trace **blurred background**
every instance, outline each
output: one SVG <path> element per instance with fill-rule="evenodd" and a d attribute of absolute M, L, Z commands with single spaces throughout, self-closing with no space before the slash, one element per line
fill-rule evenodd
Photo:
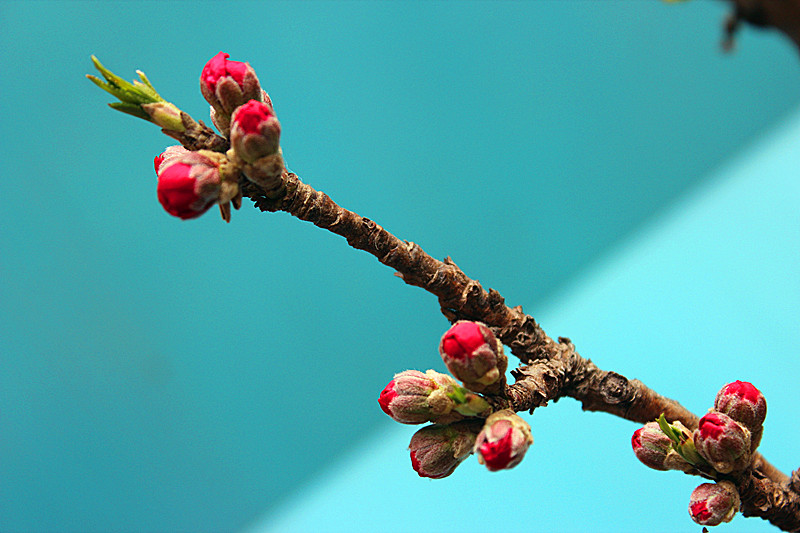
<path fill-rule="evenodd" d="M 567 336 L 600 367 L 638 379 L 700 414 L 710 407 L 719 387 L 738 378 L 754 382 L 770 402 L 761 451 L 787 474 L 797 467 L 800 312 L 800 182 L 800 57 L 780 35 L 742 30 L 734 54 L 720 52 L 723 2 L 543 0 L 532 2 L 20 2 L 1 1 L 3 63 L 0 118 L 7 134 L 1 155 L 0 279 L 0 530 L 9 532 L 266 531 L 548 531 L 693 530 L 686 508 L 697 479 L 649 470 L 636 461 L 628 444 L 636 425 L 604 414 L 585 414 L 567 398 L 529 416 L 536 442 L 514 471 L 490 474 L 471 459 L 445 480 L 421 479 L 411 469 L 406 447 L 415 428 L 395 424 L 378 409 L 377 395 L 395 373 L 410 368 L 444 370 L 436 349 L 447 324 L 433 296 L 404 284 L 372 257 L 349 248 L 344 240 L 284 214 L 262 214 L 248 201 L 226 226 L 215 212 L 185 223 L 166 214 L 156 200 L 152 158 L 172 142 L 150 124 L 106 108 L 111 98 L 83 77 L 92 72 L 91 53 L 127 80 L 143 69 L 161 95 L 199 119 L 208 119 L 197 78 L 205 62 L 220 50 L 254 66 L 278 113 L 286 163 L 308 183 L 440 259 L 449 254 L 464 271 L 537 318 L 551 336 Z M 767 523 L 738 516 L 724 531 L 772 531 Z"/>

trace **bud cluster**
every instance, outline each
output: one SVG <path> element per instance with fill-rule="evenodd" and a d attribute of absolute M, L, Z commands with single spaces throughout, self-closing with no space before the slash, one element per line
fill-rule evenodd
<path fill-rule="evenodd" d="M 637 458 L 648 467 L 660 470 L 681 470 L 716 479 L 721 475 L 739 473 L 748 468 L 761 437 L 766 413 L 766 401 L 762 393 L 749 382 L 736 381 L 724 386 L 717 394 L 713 408 L 699 420 L 697 429 L 692 433 L 679 422 L 669 424 L 662 413 L 657 422 L 651 422 L 634 432 L 632 439 L 632 448 Z M 730 521 L 739 509 L 739 495 L 734 485 L 727 481 L 719 481 L 715 484 L 705 483 L 696 488 L 692 495 L 689 510 L 693 520 L 699 524 L 712 526 Z"/>
<path fill-rule="evenodd" d="M 462 384 L 458 383 L 454 377 L 431 370 L 424 372 L 409 370 L 396 374 L 379 395 L 378 401 L 381 409 L 395 421 L 408 424 L 434 423 L 421 429 L 412 438 L 410 448 L 412 467 L 420 476 L 435 478 L 447 477 L 470 454 L 476 454 L 479 462 L 492 471 L 512 468 L 520 462 L 533 441 L 530 425 L 510 409 L 504 409 L 494 412 L 488 398 L 505 395 L 505 371 L 508 363 L 502 345 L 487 326 L 478 322 L 458 321 L 444 334 L 439 344 L 439 352 L 448 369 Z"/>
<path fill-rule="evenodd" d="M 211 105 L 211 119 L 223 135 L 230 137 L 231 148 L 226 155 L 203 150 L 190 151 L 180 146 L 170 147 L 154 159 L 155 170 L 159 178 L 157 190 L 159 201 L 168 213 L 183 219 L 195 218 L 206 212 L 213 204 L 219 203 L 223 219 L 230 221 L 230 204 L 238 208 L 242 200 L 238 184 L 241 174 L 269 191 L 279 190 L 284 170 L 284 165 L 279 144 L 280 126 L 268 95 L 261 88 L 254 71 L 248 63 L 230 61 L 227 54 L 220 52 L 205 65 L 200 76 L 201 93 Z M 180 110 L 172 104 L 161 99 L 137 105 L 144 117 L 170 131 L 185 131 Z"/>

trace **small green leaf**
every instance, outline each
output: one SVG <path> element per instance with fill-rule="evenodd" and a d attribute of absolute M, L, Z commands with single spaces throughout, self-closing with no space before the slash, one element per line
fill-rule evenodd
<path fill-rule="evenodd" d="M 467 399 L 466 392 L 463 388 L 458 386 L 454 386 L 451 391 L 447 395 L 448 397 L 456 402 L 456 403 L 461 404 L 466 403 Z"/>
<path fill-rule="evenodd" d="M 136 117 L 141 118 L 145 120 L 151 121 L 149 115 L 142 110 L 141 106 L 133 104 L 122 102 L 114 102 L 108 104 L 111 108 Z"/>
<path fill-rule="evenodd" d="M 104 67 L 96 57 L 92 55 L 93 64 L 103 77 L 103 80 L 93 75 L 87 75 L 88 79 L 120 101 L 109 105 L 113 108 L 123 112 L 152 122 L 151 117 L 141 109 L 140 105 L 162 102 L 166 102 L 156 91 L 144 73 L 140 71 L 136 71 L 141 81 L 135 79 L 132 83 L 125 80 Z"/>
<path fill-rule="evenodd" d="M 679 444 L 681 440 L 681 436 L 680 432 L 675 430 L 667 421 L 664 414 L 662 413 L 657 420 L 657 422 L 660 428 L 674 443 Z"/>

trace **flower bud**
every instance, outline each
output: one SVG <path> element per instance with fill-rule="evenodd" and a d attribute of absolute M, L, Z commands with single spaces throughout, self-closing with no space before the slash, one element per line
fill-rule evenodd
<path fill-rule="evenodd" d="M 479 463 L 484 464 L 491 471 L 495 471 L 512 468 L 521 462 L 528 448 L 534 442 L 529 424 L 510 409 L 505 409 L 494 413 L 487 418 L 483 428 L 477 438 L 474 449 L 478 456 Z"/>
<path fill-rule="evenodd" d="M 167 212 L 182 219 L 189 219 L 198 217 L 220 200 L 221 189 L 220 164 L 224 155 L 208 151 L 182 151 L 171 147 L 153 161 L 158 165 L 158 181 L 157 192 L 159 201 Z"/>
<path fill-rule="evenodd" d="M 648 467 L 658 470 L 677 470 L 686 471 L 690 470 L 692 465 L 686 460 L 674 449 L 672 439 L 664 433 L 657 422 L 651 422 L 634 432 L 631 440 L 634 453 L 639 460 Z"/>
<path fill-rule="evenodd" d="M 472 451 L 480 426 L 480 421 L 465 420 L 447 425 L 429 425 L 417 431 L 412 437 L 409 448 L 412 466 L 419 476 L 437 479 L 449 476 L 455 469 Z"/>
<path fill-rule="evenodd" d="M 212 105 L 210 108 L 210 117 L 212 122 L 220 132 L 229 132 L 230 128 L 230 116 L 223 114 L 219 122 L 217 118 L 217 113 Z M 274 109 L 271 99 L 266 91 L 262 90 L 262 96 L 261 101 L 267 105 Z"/>
<path fill-rule="evenodd" d="M 693 435 L 694 444 L 698 453 L 718 472 L 725 473 L 742 470 L 749 464 L 751 456 L 750 447 L 750 431 L 728 416 L 722 413 L 711 411 L 701 418 L 697 429 Z"/>
<path fill-rule="evenodd" d="M 764 395 L 749 382 L 735 381 L 724 386 L 717 395 L 715 400 L 714 409 L 727 415 L 753 432 L 761 428 L 766 416 L 767 405 Z"/>
<path fill-rule="evenodd" d="M 221 52 L 208 61 L 202 71 L 200 81 L 201 91 L 204 97 L 211 105 L 215 112 L 214 122 L 223 134 L 227 135 L 229 131 L 230 117 L 234 110 L 241 105 L 250 100 L 262 101 L 262 91 L 254 70 L 246 63 L 228 60 L 229 54 Z"/>
<path fill-rule="evenodd" d="M 459 414 L 452 411 L 456 403 L 446 395 L 440 383 L 445 387 L 453 380 L 446 375 L 436 373 L 430 369 L 427 374 L 414 370 L 408 370 L 395 375 L 393 380 L 384 388 L 379 397 L 379 403 L 384 412 L 398 422 L 409 424 L 418 424 L 431 421 L 445 424 L 464 418 Z"/>
<path fill-rule="evenodd" d="M 489 410 L 490 406 L 485 400 L 461 387 L 448 375 L 429 370 L 425 373 L 414 370 L 409 370 L 397 374 L 381 393 L 378 401 L 384 412 L 398 422 L 409 424 L 418 424 L 426 422 L 445 424 L 463 419 L 466 416 L 475 416 Z"/>
<path fill-rule="evenodd" d="M 482 392 L 487 389 L 493 390 L 501 387 L 505 382 L 505 373 L 507 366 L 507 358 L 503 352 L 502 345 L 496 338 L 490 329 L 481 323 L 466 321 L 458 321 L 443 335 L 439 348 L 441 356 L 447 367 L 454 376 L 462 381 L 466 387 L 477 392 Z"/>
<path fill-rule="evenodd" d="M 230 135 L 231 144 L 237 156 L 247 163 L 253 163 L 260 158 L 275 154 L 279 149 L 280 125 L 271 106 L 255 100 L 251 100 L 234 110 L 232 117 Z"/>
<path fill-rule="evenodd" d="M 690 500 L 689 511 L 693 521 L 703 526 L 716 526 L 723 522 L 730 522 L 740 508 L 740 497 L 733 483 L 726 481 L 722 481 L 715 483 L 703 483 L 693 490 Z"/>
<path fill-rule="evenodd" d="M 639 460 L 648 467 L 658 470 L 668 470 L 664 466 L 664 462 L 668 454 L 672 449 L 672 441 L 660 428 L 656 422 L 649 422 L 644 426 L 635 431 L 631 440 L 634 453 Z"/>

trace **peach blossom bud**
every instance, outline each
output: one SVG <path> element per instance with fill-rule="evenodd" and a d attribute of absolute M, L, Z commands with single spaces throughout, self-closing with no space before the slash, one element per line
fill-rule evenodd
<path fill-rule="evenodd" d="M 694 444 L 698 453 L 718 472 L 725 473 L 742 470 L 749 464 L 751 456 L 750 447 L 750 432 L 740 424 L 728 416 L 722 413 L 711 411 L 701 418 L 697 429 L 693 435 Z"/>
<path fill-rule="evenodd" d="M 740 497 L 733 483 L 726 481 L 721 481 L 717 483 L 704 483 L 700 485 L 693 491 L 690 499 L 689 512 L 694 522 L 705 526 L 716 526 L 723 522 L 730 522 L 739 510 L 740 504 Z"/>
<path fill-rule="evenodd" d="M 660 428 L 657 422 L 649 422 L 644 426 L 635 431 L 631 440 L 634 453 L 639 460 L 648 467 L 658 470 L 668 470 L 664 465 L 667 456 L 672 449 L 672 441 Z"/>
<path fill-rule="evenodd" d="M 467 416 L 476 416 L 491 409 L 489 404 L 481 397 L 471 393 L 456 383 L 450 376 L 430 370 L 424 373 L 414 370 L 409 370 L 397 374 L 381 393 L 378 400 L 382 410 L 398 422 L 410 424 L 429 422 L 444 424 L 460 420 Z"/>
<path fill-rule="evenodd" d="M 483 428 L 476 441 L 474 450 L 478 455 L 478 459 L 481 464 L 485 464 L 490 471 L 495 471 L 512 468 L 521 462 L 528 448 L 533 442 L 529 424 L 510 409 L 505 409 L 494 413 L 487 418 Z"/>
<path fill-rule="evenodd" d="M 471 454 L 480 426 L 480 421 L 465 420 L 447 425 L 431 425 L 418 430 L 412 437 L 409 448 L 412 466 L 419 476 L 437 479 L 449 476 L 464 459 Z"/>
<path fill-rule="evenodd" d="M 469 321 L 458 321 L 443 335 L 439 348 L 440 354 L 447 367 L 454 376 L 463 382 L 465 386 L 477 392 L 482 392 L 488 387 L 505 379 L 504 373 L 507 367 L 507 358 L 503 352 L 501 344 L 496 338 L 490 329 L 483 324 Z"/>
<path fill-rule="evenodd" d="M 749 382 L 735 381 L 724 386 L 719 392 L 716 397 L 714 406 L 715 410 L 727 415 L 752 431 L 758 430 L 765 420 L 767 408 L 765 397 L 760 391 Z"/>
<path fill-rule="evenodd" d="M 219 201 L 221 189 L 221 179 L 219 170 L 222 154 L 204 151 L 180 153 L 180 150 L 173 150 L 173 154 L 168 154 L 169 149 L 161 155 L 158 173 L 158 181 L 157 192 L 159 201 L 167 212 L 182 219 L 189 219 L 198 217 Z"/>
<path fill-rule="evenodd" d="M 235 109 L 249 100 L 263 101 L 262 91 L 254 70 L 246 63 L 228 60 L 229 54 L 220 52 L 208 61 L 202 71 L 200 79 L 201 91 L 204 97 L 211 105 L 215 113 L 214 122 L 223 134 L 227 135 L 229 131 L 230 117 Z"/>
<path fill-rule="evenodd" d="M 379 403 L 384 412 L 398 422 L 409 424 L 418 424 L 428 422 L 447 423 L 462 419 L 461 415 L 453 411 L 456 402 L 447 397 L 444 389 L 437 381 L 446 387 L 453 380 L 448 376 L 430 371 L 426 374 L 415 370 L 408 370 L 395 375 L 394 379 L 384 388 L 379 397 Z"/>
<path fill-rule="evenodd" d="M 235 110 L 232 116 L 230 135 L 231 144 L 237 156 L 247 163 L 252 163 L 261 158 L 275 154 L 278 150 L 281 129 L 279 123 L 271 106 L 255 100 L 250 100 Z"/>

